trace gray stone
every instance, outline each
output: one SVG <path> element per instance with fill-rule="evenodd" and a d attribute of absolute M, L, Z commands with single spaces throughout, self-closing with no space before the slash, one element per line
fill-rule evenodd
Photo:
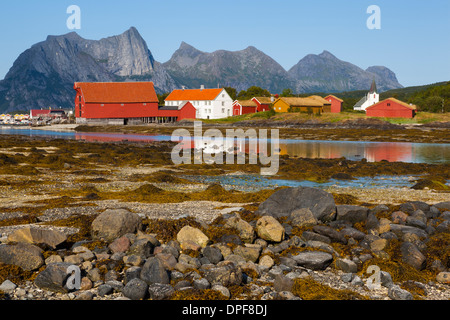
<path fill-rule="evenodd" d="M 308 208 L 317 220 L 328 221 L 334 220 L 336 213 L 336 207 L 333 196 L 329 193 L 320 189 L 307 187 L 297 187 L 295 188 L 288 188 L 280 190 L 271 195 L 266 201 L 261 204 L 256 212 L 259 215 L 270 215 L 274 217 L 289 217 L 293 211 L 303 208 Z"/>
<path fill-rule="evenodd" d="M 91 229 L 92 237 L 95 239 L 104 239 L 108 241 L 112 241 L 128 233 L 134 233 L 142 228 L 141 219 L 137 214 L 124 209 L 110 209 L 103 212 L 92 222 Z"/>
<path fill-rule="evenodd" d="M 283 275 L 284 274 L 278 274 L 280 275 L 276 275 L 274 281 L 274 290 L 278 292 L 285 291 L 292 291 L 292 288 L 294 284 L 294 280 Z"/>
<path fill-rule="evenodd" d="M 242 281 L 242 271 L 240 267 L 236 266 L 233 262 L 229 261 L 220 261 L 216 266 L 212 265 L 203 265 L 201 268 L 204 274 L 204 277 L 212 284 L 220 284 L 224 286 L 240 285 Z"/>
<path fill-rule="evenodd" d="M 123 289 L 122 292 L 124 296 L 129 298 L 132 300 L 140 300 L 145 298 L 148 292 L 148 286 L 146 282 L 138 278 L 134 278 L 127 283 Z"/>
<path fill-rule="evenodd" d="M 218 248 L 210 246 L 206 246 L 202 251 L 203 256 L 205 256 L 212 264 L 216 264 L 222 260 L 223 260 L 223 256 L 221 252 Z"/>
<path fill-rule="evenodd" d="M 154 246 L 152 242 L 147 239 L 141 238 L 143 239 L 138 239 L 132 244 L 127 252 L 128 255 L 138 255 L 145 259 L 149 257 L 153 252 Z"/>
<path fill-rule="evenodd" d="M 114 292 L 114 288 L 107 284 L 103 284 L 99 286 L 98 285 L 97 291 L 99 296 L 104 297 L 104 296 L 112 294 Z"/>
<path fill-rule="evenodd" d="M 351 282 L 354 276 L 353 273 L 345 273 L 341 275 L 340 278 L 343 282 L 347 283 Z"/>
<path fill-rule="evenodd" d="M 450 211 L 450 201 L 445 201 L 447 202 L 442 202 L 435 204 L 434 203 L 434 207 L 438 208 L 438 209 Z"/>
<path fill-rule="evenodd" d="M 319 241 L 330 244 L 331 242 L 330 238 L 326 236 L 321 235 L 314 232 L 308 231 L 304 231 L 302 234 L 302 238 L 306 241 Z"/>
<path fill-rule="evenodd" d="M 0 292 L 4 292 L 8 293 L 16 289 L 18 287 L 14 283 L 9 280 L 5 280 L 0 286 Z"/>
<path fill-rule="evenodd" d="M 0 263 L 11 265 L 15 265 L 20 267 L 25 270 L 31 271 L 40 268 L 44 263 L 44 259 L 42 254 L 42 250 L 38 247 L 30 244 L 22 243 L 18 243 L 14 245 L 5 245 L 0 244 Z"/>
<path fill-rule="evenodd" d="M 197 279 L 193 281 L 193 284 L 194 288 L 204 290 L 204 289 L 208 289 L 212 286 L 211 285 L 207 279 L 203 278 L 199 279 Z"/>
<path fill-rule="evenodd" d="M 173 287 L 169 284 L 156 283 L 149 285 L 148 290 L 150 298 L 150 299 L 155 300 L 163 300 L 168 299 L 172 296 L 175 291 Z"/>
<path fill-rule="evenodd" d="M 229 299 L 231 296 L 231 294 L 229 290 L 225 286 L 218 284 L 214 284 L 211 289 L 217 291 L 223 295 L 225 297 Z"/>
<path fill-rule="evenodd" d="M 326 226 L 313 226 L 313 231 L 324 236 L 328 237 L 332 242 L 336 242 L 344 244 L 347 244 L 347 239 L 343 234 L 336 230 L 330 227 Z"/>
<path fill-rule="evenodd" d="M 405 242 L 401 245 L 400 249 L 402 257 L 402 261 L 414 267 L 415 269 L 420 270 L 424 269 L 426 264 L 426 258 L 420 251 L 415 244 L 414 244 L 410 242 Z"/>
<path fill-rule="evenodd" d="M 67 237 L 64 233 L 54 230 L 39 228 L 26 227 L 15 231 L 8 236 L 8 241 L 13 242 L 22 242 L 32 244 L 45 244 L 54 249 L 60 244 L 66 241 Z"/>
<path fill-rule="evenodd" d="M 245 242 L 249 242 L 249 243 L 253 242 L 255 235 L 254 229 L 253 228 L 249 223 L 242 219 L 241 219 L 239 215 L 236 215 L 231 217 L 226 220 L 225 227 L 228 228 L 232 228 L 238 231 L 239 233 L 239 237 Z"/>
<path fill-rule="evenodd" d="M 353 205 L 337 205 L 336 208 L 337 213 L 336 218 L 336 220 L 340 220 L 347 221 L 353 224 L 365 221 L 367 218 L 369 208 Z"/>
<path fill-rule="evenodd" d="M 335 263 L 336 269 L 341 270 L 344 272 L 349 273 L 356 273 L 357 271 L 357 265 L 352 261 L 348 259 L 339 259 L 341 258 L 337 259 L 336 258 Z"/>
<path fill-rule="evenodd" d="M 381 285 L 387 288 L 390 288 L 394 283 L 391 276 L 389 272 L 384 271 L 380 271 L 380 279 Z"/>
<path fill-rule="evenodd" d="M 352 238 L 359 241 L 364 239 L 364 238 L 366 234 L 354 228 L 350 227 L 346 227 L 340 231 L 341 234 L 348 237 Z"/>
<path fill-rule="evenodd" d="M 125 285 L 130 281 L 133 279 L 140 278 L 141 268 L 142 267 L 137 266 L 133 266 L 127 269 L 126 268 L 124 280 Z"/>
<path fill-rule="evenodd" d="M 409 292 L 406 290 L 402 289 L 397 285 L 393 285 L 389 288 L 388 292 L 388 296 L 393 300 L 413 300 L 413 295 Z"/>
<path fill-rule="evenodd" d="M 314 270 L 324 270 L 331 264 L 333 260 L 333 256 L 328 253 L 320 251 L 304 251 L 292 257 L 297 263 L 299 265 L 306 268 Z"/>
<path fill-rule="evenodd" d="M 233 253 L 243 257 L 247 260 L 249 261 L 256 262 L 258 259 L 262 250 L 262 246 L 255 244 L 247 244 L 244 246 L 238 246 L 234 249 Z"/>
<path fill-rule="evenodd" d="M 69 291 L 66 285 L 66 281 L 70 275 L 67 271 L 70 265 L 72 264 L 68 263 L 56 263 L 48 265 L 42 272 L 40 272 L 37 276 L 34 282 L 36 286 L 42 289 L 51 291 L 56 292 L 65 293 Z"/>
<path fill-rule="evenodd" d="M 289 219 L 292 226 L 297 227 L 306 227 L 313 226 L 318 224 L 318 221 L 309 208 L 302 208 L 294 210 L 291 214 L 290 213 Z"/>
<path fill-rule="evenodd" d="M 157 258 L 155 257 L 151 257 L 146 260 L 141 270 L 140 278 L 143 280 L 149 285 L 156 283 L 168 284 L 170 280 L 169 275 L 162 262 Z"/>

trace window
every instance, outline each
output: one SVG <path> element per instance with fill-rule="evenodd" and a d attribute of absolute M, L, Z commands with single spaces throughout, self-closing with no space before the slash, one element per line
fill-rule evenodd
<path fill-rule="evenodd" d="M 222 108 L 222 113 L 225 113 L 225 108 Z"/>
<path fill-rule="evenodd" d="M 223 100 L 222 102 L 222 106 L 225 106 L 225 102 Z"/>
<path fill-rule="evenodd" d="M 387 102 L 387 106 L 390 106 L 392 104 L 388 103 Z"/>

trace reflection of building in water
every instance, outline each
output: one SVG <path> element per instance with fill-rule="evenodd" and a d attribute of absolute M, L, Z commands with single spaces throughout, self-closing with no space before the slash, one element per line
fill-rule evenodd
<path fill-rule="evenodd" d="M 281 155 L 286 154 L 291 156 L 295 156 L 303 158 L 317 158 L 330 159 L 344 157 L 351 160 L 358 160 L 364 158 L 371 162 L 386 160 L 391 162 L 398 161 L 410 161 L 413 157 L 413 148 L 411 143 L 377 143 L 363 142 L 311 141 L 300 142 L 294 143 L 280 144 Z"/>

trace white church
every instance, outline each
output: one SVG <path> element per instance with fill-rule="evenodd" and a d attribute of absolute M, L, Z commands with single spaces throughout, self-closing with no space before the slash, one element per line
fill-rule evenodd
<path fill-rule="evenodd" d="M 368 107 L 373 105 L 379 102 L 379 94 L 375 91 L 377 91 L 375 80 L 373 80 L 369 91 L 366 96 L 365 96 L 354 105 L 353 109 L 356 110 L 365 111 Z"/>

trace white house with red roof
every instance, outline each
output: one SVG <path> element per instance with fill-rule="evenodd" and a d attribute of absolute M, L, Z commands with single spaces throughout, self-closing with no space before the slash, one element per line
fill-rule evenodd
<path fill-rule="evenodd" d="M 232 116 L 232 107 L 233 101 L 225 89 L 221 88 L 213 89 L 206 89 L 202 85 L 200 89 L 178 89 L 171 92 L 165 100 L 165 106 L 176 106 L 180 105 L 184 102 L 189 101 L 196 109 L 196 119 L 218 119 Z"/>

